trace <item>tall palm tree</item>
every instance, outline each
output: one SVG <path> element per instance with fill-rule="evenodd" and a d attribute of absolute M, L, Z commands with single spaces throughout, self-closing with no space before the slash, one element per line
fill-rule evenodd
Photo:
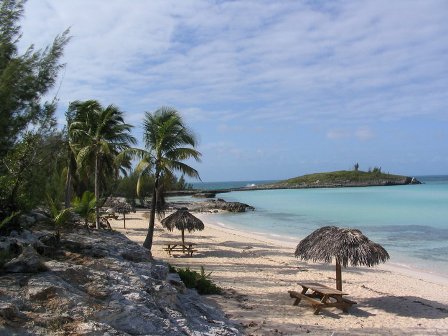
<path fill-rule="evenodd" d="M 73 142 L 72 147 L 76 153 L 76 162 L 80 170 L 93 167 L 94 175 L 94 186 L 96 202 L 96 226 L 99 230 L 100 182 L 100 170 L 106 170 L 110 173 L 114 173 L 117 177 L 121 164 L 116 159 L 124 157 L 120 154 L 130 148 L 130 144 L 136 144 L 135 138 L 130 135 L 131 125 L 125 123 L 123 117 L 123 112 L 113 105 L 103 108 L 99 102 L 95 100 L 89 100 L 84 102 L 72 102 L 70 108 L 76 111 L 74 119 L 70 125 L 69 131 Z"/>
<path fill-rule="evenodd" d="M 163 198 L 164 182 L 176 172 L 181 172 L 181 173 L 194 178 L 199 178 L 199 173 L 193 168 L 182 161 L 192 158 L 200 162 L 201 153 L 195 149 L 197 142 L 195 135 L 185 124 L 181 116 L 175 109 L 168 107 L 161 107 L 153 113 L 146 112 L 143 126 L 144 128 L 144 142 L 146 150 L 141 151 L 141 160 L 137 166 L 136 171 L 139 172 L 139 179 L 137 185 L 137 191 L 139 194 L 142 177 L 150 173 L 154 173 L 154 185 L 153 189 L 148 232 L 145 240 L 143 246 L 151 250 L 153 240 L 155 215 L 156 210 L 160 211 Z"/>

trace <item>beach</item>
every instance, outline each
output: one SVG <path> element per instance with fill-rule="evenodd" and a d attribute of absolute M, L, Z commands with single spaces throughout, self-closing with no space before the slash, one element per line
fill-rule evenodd
<path fill-rule="evenodd" d="M 208 297 L 210 304 L 221 308 L 229 318 L 240 324 L 247 335 L 299 335 L 304 334 L 327 335 L 443 335 L 448 333 L 448 279 L 408 270 L 401 270 L 386 264 L 376 267 L 350 267 L 342 270 L 343 290 L 349 299 L 358 302 L 346 314 L 335 308 L 324 308 L 319 315 L 314 315 L 312 307 L 305 301 L 293 307 L 294 300 L 289 296 L 288 290 L 301 291 L 298 282 L 317 282 L 335 288 L 335 266 L 330 264 L 302 262 L 293 256 L 297 242 L 287 239 L 278 239 L 221 226 L 215 222 L 210 214 L 194 214 L 205 222 L 205 231 L 186 233 L 186 241 L 195 243 L 197 251 L 192 257 L 180 254 L 170 256 L 163 249 L 167 243 L 180 242 L 180 231 L 169 232 L 156 223 L 152 254 L 155 259 L 163 260 L 175 267 L 187 267 L 199 271 L 202 265 L 207 272 L 212 272 L 211 279 L 224 290 L 224 295 L 212 295 Z M 132 240 L 142 244 L 146 235 L 148 222 L 142 210 L 127 216 L 125 230 L 121 219 L 112 221 L 112 227 L 124 233 Z"/>

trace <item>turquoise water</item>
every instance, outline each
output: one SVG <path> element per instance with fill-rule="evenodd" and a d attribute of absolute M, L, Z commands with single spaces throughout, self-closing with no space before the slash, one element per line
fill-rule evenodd
<path fill-rule="evenodd" d="M 256 211 L 240 214 L 226 214 L 216 215 L 219 222 L 232 227 L 257 232 L 277 235 L 299 240 L 318 228 L 327 225 L 358 228 L 372 240 L 384 246 L 391 256 L 391 263 L 448 276 L 448 176 L 440 177 L 419 177 L 425 184 L 404 186 L 353 188 L 282 190 L 249 191 L 224 193 L 217 196 L 228 201 L 237 201 L 249 204 L 255 207 Z"/>
<path fill-rule="evenodd" d="M 276 180 L 263 180 L 261 181 L 236 181 L 214 182 L 195 182 L 191 183 L 194 189 L 207 190 L 218 190 L 225 189 L 240 188 L 252 186 L 256 185 L 265 184 L 276 182 Z"/>

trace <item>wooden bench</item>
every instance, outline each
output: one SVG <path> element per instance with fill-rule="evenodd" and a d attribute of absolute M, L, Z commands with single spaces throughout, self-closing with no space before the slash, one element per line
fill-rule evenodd
<path fill-rule="evenodd" d="M 320 309 L 324 304 L 320 301 L 315 299 L 310 296 L 300 293 L 296 291 L 288 291 L 290 295 L 291 298 L 295 298 L 296 299 L 293 304 L 293 305 L 297 306 L 300 302 L 303 299 L 307 300 L 312 305 L 315 310 L 314 314 L 318 314 L 320 310 Z"/>
<path fill-rule="evenodd" d="M 164 248 L 162 249 L 167 252 L 170 256 L 172 252 L 180 252 L 185 253 L 191 256 L 192 256 L 194 252 L 197 252 L 197 250 L 193 248 L 193 245 L 195 244 L 189 244 L 184 246 L 177 244 L 166 244 L 168 245 Z"/>
<path fill-rule="evenodd" d="M 347 294 L 346 293 L 330 287 L 316 283 L 299 283 L 303 288 L 302 292 L 292 291 L 288 291 L 291 297 L 296 299 L 292 305 L 298 305 L 302 299 L 304 299 L 311 304 L 314 309 L 314 314 L 318 314 L 322 308 L 333 307 L 339 308 L 345 312 L 354 304 L 357 303 L 342 296 Z M 307 293 L 308 290 L 311 290 L 311 293 Z"/>

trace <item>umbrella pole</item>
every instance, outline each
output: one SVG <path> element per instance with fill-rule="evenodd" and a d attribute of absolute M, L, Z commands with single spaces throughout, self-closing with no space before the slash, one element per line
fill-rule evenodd
<path fill-rule="evenodd" d="M 343 291 L 342 290 L 342 281 L 341 270 L 341 266 L 339 258 L 336 258 L 336 286 L 337 290 Z"/>
<path fill-rule="evenodd" d="M 184 229 L 182 229 L 182 244 L 183 252 L 185 252 L 185 248 L 184 233 Z"/>

